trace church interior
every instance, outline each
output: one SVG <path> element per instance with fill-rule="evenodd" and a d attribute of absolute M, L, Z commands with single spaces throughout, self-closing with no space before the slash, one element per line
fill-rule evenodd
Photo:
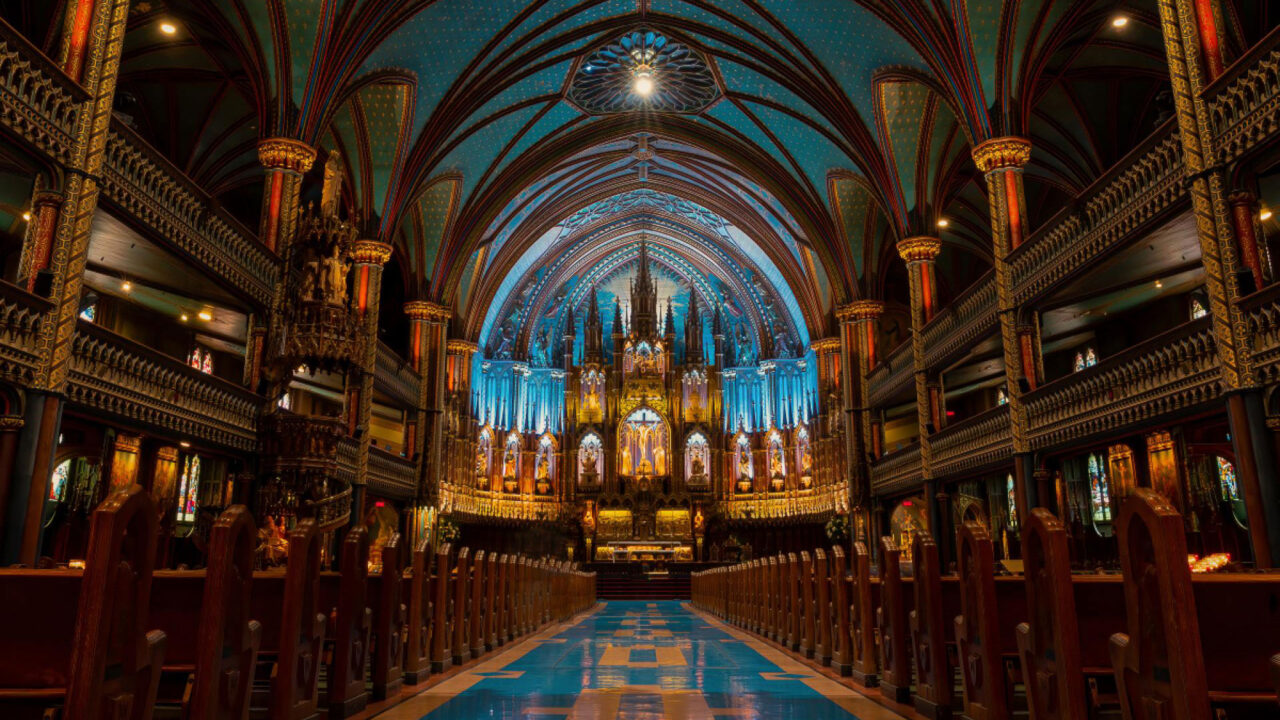
<path fill-rule="evenodd" d="M 1280 294 L 1280 4 L 1252 0 L 0 0 L 0 717 L 18 720 L 438 720 L 442 718 L 858 718 L 865 720 L 1250 720 L 1280 717 Z"/>

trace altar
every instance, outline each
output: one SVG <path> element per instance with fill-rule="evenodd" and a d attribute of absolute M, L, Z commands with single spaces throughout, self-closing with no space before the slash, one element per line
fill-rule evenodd
<path fill-rule="evenodd" d="M 691 546 L 679 541 L 624 540 L 618 540 L 609 542 L 596 548 L 595 560 L 599 562 L 654 562 L 691 561 L 693 557 Z"/>

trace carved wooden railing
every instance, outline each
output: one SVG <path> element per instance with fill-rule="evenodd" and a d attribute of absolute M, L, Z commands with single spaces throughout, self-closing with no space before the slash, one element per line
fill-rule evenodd
<path fill-rule="evenodd" d="M 0 376 L 9 382 L 21 385 L 30 385 L 33 380 L 37 361 L 36 343 L 41 317 L 52 307 L 48 301 L 26 292 L 18 287 L 6 282 L 0 282 Z"/>
<path fill-rule="evenodd" d="M 817 521 L 828 517 L 839 510 L 848 497 L 849 487 L 847 483 L 837 483 L 805 490 L 787 490 L 784 497 L 778 497 L 771 493 L 754 493 L 729 497 L 722 501 L 722 512 L 728 518 L 735 521 L 786 521 L 801 517 Z"/>
<path fill-rule="evenodd" d="M 211 275 L 225 279 L 229 287 L 239 290 L 261 305 L 268 305 L 279 274 L 279 259 L 257 240 L 253 233 L 229 215 L 216 210 L 212 199 L 179 169 L 121 122 L 113 121 L 107 142 L 103 176 L 103 195 L 113 205 L 156 233 L 190 259 L 207 268 Z"/>
<path fill-rule="evenodd" d="M 408 500 L 416 496 L 416 464 L 407 459 L 378 448 L 370 448 L 368 471 L 368 485 L 371 491 L 388 498 L 398 500 Z"/>
<path fill-rule="evenodd" d="M 1014 300 L 1018 305 L 1027 304 L 1058 283 L 1092 265 L 1101 255 L 1117 246 L 1186 197 L 1181 143 L 1171 119 L 1085 191 L 1074 205 L 1065 209 L 1038 229 L 1011 257 Z"/>
<path fill-rule="evenodd" d="M 375 382 L 378 388 L 408 408 L 414 408 L 418 405 L 421 380 L 417 373 L 393 350 L 379 340 L 376 357 Z"/>
<path fill-rule="evenodd" d="M 257 442 L 257 416 L 264 399 L 243 388 L 192 368 L 185 363 L 127 339 L 86 321 L 80 321 L 72 341 L 71 372 L 67 392 L 70 403 L 122 418 L 129 422 L 159 427 L 179 435 L 242 451 L 253 451 Z"/>
<path fill-rule="evenodd" d="M 996 407 L 948 426 L 930 437 L 931 465 L 933 477 L 970 471 L 1010 459 L 1012 441 L 1009 422 L 1009 407 L 1005 405 Z"/>
<path fill-rule="evenodd" d="M 349 484 L 343 490 L 316 501 L 307 502 L 307 507 L 311 516 L 315 518 L 317 523 L 319 532 L 329 532 L 347 525 L 350 518 L 352 503 L 352 488 Z"/>
<path fill-rule="evenodd" d="M 1260 381 L 1265 385 L 1270 385 L 1280 382 L 1280 285 L 1273 285 L 1244 299 L 1239 303 L 1248 323 L 1250 344 L 1249 349 L 1253 356 L 1253 362 Z"/>
<path fill-rule="evenodd" d="M 15 29 L 0 19 L 0 122 L 16 136 L 25 139 L 34 147 L 60 162 L 67 163 L 73 148 L 77 116 L 88 94 Z"/>
<path fill-rule="evenodd" d="M 871 466 L 871 483 L 873 492 L 879 494 L 891 492 L 918 484 L 921 478 L 921 463 L 920 448 L 918 444 L 914 444 L 884 456 Z"/>
<path fill-rule="evenodd" d="M 1058 446 L 1084 437 L 1103 435 L 1163 416 L 1192 411 L 1222 396 L 1222 384 L 1210 318 L 1206 317 L 1185 324 L 1151 339 L 1095 366 L 1052 382 L 1024 397 L 1028 414 L 1028 438 L 1032 449 L 1037 450 Z"/>
<path fill-rule="evenodd" d="M 871 405 L 883 405 L 896 395 L 909 387 L 914 376 L 914 362 L 910 340 L 897 346 L 887 357 L 882 359 L 878 366 L 868 375 L 868 396 Z"/>
<path fill-rule="evenodd" d="M 345 437 L 338 441 L 337 457 L 336 461 L 337 469 L 337 478 L 341 481 L 351 485 L 357 481 L 358 450 L 358 442 L 353 438 Z"/>
<path fill-rule="evenodd" d="M 1215 146 L 1220 152 L 1219 162 L 1228 163 L 1239 158 L 1252 148 L 1261 146 L 1280 130 L 1280 28 L 1271 32 L 1247 54 L 1236 62 L 1205 91 L 1210 121 L 1215 138 Z"/>
<path fill-rule="evenodd" d="M 996 290 L 994 271 L 989 271 L 923 328 L 926 364 L 930 367 L 945 363 L 948 359 L 962 352 L 974 342 L 996 330 Z"/>
<path fill-rule="evenodd" d="M 456 516 L 480 518 L 503 521 L 557 521 L 565 510 L 564 505 L 555 496 L 536 496 L 489 491 L 454 484 L 446 481 L 439 485 L 439 501 L 443 513 L 451 513 Z"/>

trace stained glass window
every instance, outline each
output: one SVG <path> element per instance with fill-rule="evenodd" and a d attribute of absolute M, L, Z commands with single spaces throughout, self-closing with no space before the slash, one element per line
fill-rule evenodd
<path fill-rule="evenodd" d="M 996 400 L 997 405 L 1007 405 L 1009 402 L 1009 397 L 1006 389 L 1002 387 L 997 389 Z"/>
<path fill-rule="evenodd" d="M 1006 489 L 1008 516 L 1008 524 L 1011 529 L 1017 529 L 1019 520 L 1017 511 L 1015 483 L 1013 475 L 1009 473 L 1006 480 Z"/>
<path fill-rule="evenodd" d="M 96 303 L 87 306 L 80 311 L 79 316 L 80 318 L 90 322 L 95 322 L 96 318 Z"/>
<path fill-rule="evenodd" d="M 1095 366 L 1098 362 L 1098 356 L 1093 348 L 1089 347 L 1085 351 L 1076 353 L 1073 368 L 1075 372 L 1079 372 L 1087 368 Z"/>
<path fill-rule="evenodd" d="M 177 520 L 181 522 L 190 522 L 194 521 L 198 504 L 198 500 L 201 466 L 200 458 L 196 455 L 189 455 L 185 461 L 179 483 Z"/>
<path fill-rule="evenodd" d="M 1112 518 L 1110 492 L 1107 483 L 1105 464 L 1101 456 L 1091 453 L 1088 457 L 1088 470 L 1093 523 L 1098 524 L 1109 523 Z"/>
<path fill-rule="evenodd" d="M 62 497 L 69 478 L 71 465 L 71 460 L 68 459 L 59 464 L 53 472 L 49 486 L 49 493 L 48 500 L 53 501 L 60 501 Z"/>
<path fill-rule="evenodd" d="M 188 364 L 195 369 L 205 373 L 212 374 L 213 370 L 213 360 L 211 352 L 198 347 L 193 349 L 188 358 Z"/>
<path fill-rule="evenodd" d="M 291 410 L 291 395 L 287 392 L 281 396 L 278 402 L 279 408 L 286 410 Z"/>
<path fill-rule="evenodd" d="M 1219 479 L 1222 494 L 1224 501 L 1237 501 L 1240 499 L 1238 485 L 1234 465 L 1229 461 L 1221 457 L 1216 457 L 1217 463 Z"/>
<path fill-rule="evenodd" d="M 1198 319 L 1206 316 L 1208 313 L 1207 309 L 1200 299 L 1196 298 L 1192 298 L 1190 306 L 1190 315 L 1191 319 Z"/>

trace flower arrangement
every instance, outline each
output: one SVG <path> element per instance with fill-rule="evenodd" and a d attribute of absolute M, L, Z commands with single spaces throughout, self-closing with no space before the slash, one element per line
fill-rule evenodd
<path fill-rule="evenodd" d="M 438 523 L 436 533 L 437 543 L 455 543 L 460 537 L 460 529 L 451 519 L 445 518 L 441 518 Z"/>
<path fill-rule="evenodd" d="M 835 545 L 843 544 L 848 538 L 849 529 L 848 525 L 848 521 L 845 516 L 837 514 L 833 516 L 825 525 L 825 532 L 829 541 Z"/>

